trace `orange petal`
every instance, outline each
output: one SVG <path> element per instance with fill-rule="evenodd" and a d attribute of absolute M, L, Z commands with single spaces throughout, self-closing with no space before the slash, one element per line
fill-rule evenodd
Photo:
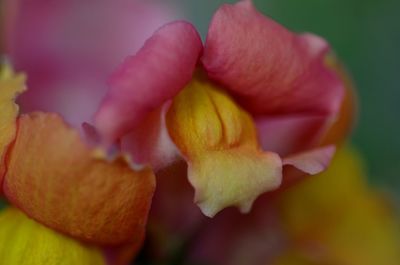
<path fill-rule="evenodd" d="M 341 144 L 346 140 L 348 135 L 352 130 L 354 126 L 355 122 L 357 118 L 357 99 L 355 91 L 355 86 L 348 73 L 345 68 L 334 54 L 330 54 L 326 57 L 325 62 L 328 67 L 335 71 L 340 78 L 344 84 L 345 88 L 345 95 L 341 104 L 340 110 L 338 116 L 336 120 L 329 129 L 326 134 L 323 138 L 320 145 L 321 146 L 333 144 Z"/>
<path fill-rule="evenodd" d="M 8 208 L 0 213 L 0 258 L 1 264 L 12 265 L 18 265 L 22 264 L 27 265 L 74 265 L 78 264 L 93 265 L 105 265 L 104 258 L 98 249 L 84 245 L 73 239 L 58 233 L 30 219 L 20 211 L 14 208 Z"/>
<path fill-rule="evenodd" d="M 22 93 L 25 89 L 25 76 L 22 74 L 15 74 L 11 68 L 6 64 L 1 66 L 0 73 L 0 184 L 1 184 L 6 170 L 4 162 L 6 152 L 9 145 L 13 140 L 15 136 L 16 128 L 16 118 L 18 114 L 19 110 L 18 105 L 14 103 L 15 98 L 18 94 Z"/>
<path fill-rule="evenodd" d="M 189 180 L 195 189 L 195 201 L 200 207 L 204 214 L 208 216 L 213 216 L 222 209 L 231 206 L 237 206 L 244 212 L 249 211 L 253 202 L 260 194 L 279 187 L 281 180 L 282 161 L 277 154 L 269 152 L 263 152 L 259 145 L 253 120 L 248 113 L 235 104 L 233 100 L 209 81 L 196 76 L 194 80 L 182 91 L 176 96 L 167 115 L 167 126 L 172 139 L 188 162 L 188 174 Z"/>
<path fill-rule="evenodd" d="M 138 171 L 133 171 L 123 157 L 119 157 L 111 162 L 104 159 L 99 154 L 98 150 L 89 147 L 82 142 L 78 133 L 64 123 L 60 117 L 54 114 L 36 113 L 28 115 L 23 115 L 19 118 L 17 137 L 14 145 L 8 156 L 8 171 L 4 181 L 4 191 L 10 201 L 16 205 L 34 219 L 52 228 L 83 240 L 103 244 L 119 244 L 126 241 L 138 242 L 142 240 L 148 213 L 155 186 L 155 180 L 152 171 L 148 168 Z"/>

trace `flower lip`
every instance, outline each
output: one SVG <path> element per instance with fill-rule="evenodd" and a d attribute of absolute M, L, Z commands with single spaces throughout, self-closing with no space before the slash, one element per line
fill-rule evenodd
<path fill-rule="evenodd" d="M 281 184 L 282 172 L 282 159 L 275 153 L 262 151 L 258 143 L 255 125 L 250 115 L 236 104 L 230 96 L 223 91 L 214 83 L 196 72 L 192 82 L 175 97 L 166 117 L 166 124 L 172 140 L 181 152 L 188 165 L 188 177 L 190 182 L 195 189 L 195 201 L 205 215 L 212 217 L 221 210 L 230 206 L 236 206 L 243 212 L 249 212 L 255 199 L 262 193 L 276 189 Z"/>

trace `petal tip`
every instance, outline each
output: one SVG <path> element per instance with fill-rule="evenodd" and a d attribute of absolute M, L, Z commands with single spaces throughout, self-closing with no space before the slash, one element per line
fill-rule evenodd
<path fill-rule="evenodd" d="M 309 151 L 301 153 L 288 157 L 283 160 L 283 166 L 289 165 L 293 166 L 302 171 L 311 175 L 315 175 L 320 173 L 324 171 L 329 165 L 335 153 L 336 149 L 336 145 L 331 145 L 319 148 Z"/>

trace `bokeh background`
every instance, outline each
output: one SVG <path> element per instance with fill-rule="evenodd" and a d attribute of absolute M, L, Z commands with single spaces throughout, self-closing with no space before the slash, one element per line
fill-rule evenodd
<path fill-rule="evenodd" d="M 395 0 L 262 0 L 253 0 L 259 10 L 291 29 L 300 32 L 306 31 L 315 33 L 327 39 L 352 74 L 359 96 L 359 116 L 358 123 L 352 137 L 352 141 L 365 158 L 366 164 L 371 182 L 386 191 L 391 191 L 400 200 L 400 49 L 400 1 Z M 207 31 L 208 24 L 214 11 L 223 3 L 233 3 L 237 1 L 209 0 L 175 0 L 173 4 L 178 4 L 187 18 L 191 20 L 198 28 L 204 37 Z"/>

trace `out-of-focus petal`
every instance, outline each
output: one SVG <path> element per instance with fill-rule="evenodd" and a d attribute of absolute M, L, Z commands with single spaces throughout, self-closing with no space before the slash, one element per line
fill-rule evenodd
<path fill-rule="evenodd" d="M 122 152 L 129 154 L 133 163 L 139 165 L 150 164 L 155 171 L 165 167 L 165 166 L 170 165 L 175 161 L 178 160 L 179 154 L 169 135 L 165 122 L 165 118 L 166 112 L 170 104 L 164 104 L 163 106 L 151 112 L 141 121 L 139 125 L 134 128 L 127 134 L 121 138 L 120 145 Z"/>
<path fill-rule="evenodd" d="M 150 112 L 154 111 L 177 94 L 190 81 L 202 48 L 201 40 L 195 28 L 190 23 L 177 21 L 166 25 L 161 28 L 147 41 L 142 49 L 134 56 L 127 58 L 114 74 L 110 82 L 111 88 L 96 116 L 96 126 L 104 137 L 110 141 L 112 141 L 122 136 L 143 121 Z"/>
<path fill-rule="evenodd" d="M 197 75 L 190 84 L 175 97 L 167 116 L 167 125 L 170 136 L 188 163 L 188 179 L 195 189 L 195 201 L 200 207 L 205 215 L 212 216 L 224 208 L 231 206 L 237 206 L 244 212 L 248 212 L 253 202 L 260 194 L 277 188 L 281 181 L 282 161 L 277 154 L 270 152 L 264 152 L 260 149 L 253 121 L 249 114 L 236 105 L 232 99 L 210 82 Z"/>
<path fill-rule="evenodd" d="M 143 242 L 139 241 L 141 242 L 136 242 L 127 244 L 123 244 L 123 245 L 103 247 L 103 253 L 107 262 L 108 265 L 127 265 L 131 263 L 137 255 L 138 251 L 142 246 Z"/>
<path fill-rule="evenodd" d="M 310 151 L 304 152 L 290 156 L 283 159 L 283 165 L 285 166 L 290 165 L 306 173 L 313 175 L 320 173 L 326 169 L 329 165 L 334 154 L 336 149 L 335 146 L 331 146 L 323 147 L 316 149 Z"/>
<path fill-rule="evenodd" d="M 349 134 L 355 126 L 357 118 L 357 114 L 358 108 L 357 99 L 355 91 L 355 86 L 349 74 L 343 65 L 339 60 L 334 54 L 329 54 L 325 59 L 326 65 L 336 72 L 341 79 L 344 84 L 345 88 L 345 93 L 337 119 L 334 122 L 320 141 L 320 145 L 339 144 L 343 143 Z"/>
<path fill-rule="evenodd" d="M 234 5 L 224 5 L 216 12 L 210 26 L 206 42 L 202 61 L 210 77 L 223 85 L 242 103 L 245 108 L 253 114 L 285 114 L 302 113 L 327 115 L 337 113 L 342 100 L 343 88 L 341 83 L 335 73 L 325 66 L 324 58 L 329 50 L 329 46 L 323 39 L 310 34 L 296 35 L 277 23 L 257 12 L 250 1 L 242 1 Z"/>
<path fill-rule="evenodd" d="M 15 74 L 14 71 L 7 65 L 5 64 L 1 66 L 0 73 L 0 184 L 1 184 L 6 170 L 5 159 L 6 152 L 10 143 L 12 142 L 15 136 L 16 132 L 16 120 L 18 113 L 19 109 L 18 105 L 14 103 L 16 96 L 24 91 L 25 91 L 25 76 L 21 74 Z"/>
<path fill-rule="evenodd" d="M 328 128 L 331 124 L 326 124 L 326 116 L 322 115 L 284 115 L 282 116 L 273 116 L 269 117 L 259 116 L 255 118 L 261 146 L 262 146 L 263 150 L 269 150 L 277 153 L 282 157 L 283 157 L 314 148 L 320 144 L 321 138 L 326 132 Z"/>
<path fill-rule="evenodd" d="M 333 214 L 333 209 L 339 210 L 350 202 L 356 199 L 364 197 L 367 193 L 368 188 L 364 179 L 365 173 L 360 160 L 356 153 L 348 149 L 340 150 L 333 160 L 331 167 L 324 173 L 305 180 L 301 183 L 292 187 L 280 196 L 280 206 L 283 213 L 284 219 L 291 228 L 292 231 L 300 231 L 304 229 L 312 229 L 314 217 Z M 339 189 L 340 191 L 340 196 L 337 195 Z M 304 206 L 307 206 L 307 210 L 305 210 Z M 314 222 L 319 222 L 316 218 Z"/>
<path fill-rule="evenodd" d="M 364 178 L 365 174 L 360 160 L 355 152 L 348 149 L 341 149 L 333 161 L 332 165 L 326 172 L 308 179 L 290 188 L 278 198 L 278 203 L 281 214 L 282 224 L 293 239 L 294 245 L 304 255 L 313 259 L 318 264 L 365 264 L 369 265 L 378 264 L 387 264 L 394 265 L 400 262 L 400 253 L 397 248 L 400 244 L 400 229 L 398 218 L 382 199 L 368 187 Z"/>
<path fill-rule="evenodd" d="M 0 259 L 2 264 L 13 265 L 41 265 L 45 264 L 52 265 L 75 265 L 79 264 L 92 265 L 106 265 L 105 261 L 99 250 L 93 247 L 87 246 L 73 239 L 58 233 L 30 219 L 20 211 L 14 208 L 9 208 L 4 210 L 0 214 Z"/>
<path fill-rule="evenodd" d="M 46 225 L 59 231 L 86 241 L 104 244 L 119 244 L 125 242 L 142 242 L 148 213 L 155 186 L 154 176 L 151 170 L 146 168 L 138 171 L 133 171 L 123 157 L 118 157 L 111 161 L 106 161 L 99 150 L 91 148 L 84 144 L 75 130 L 67 126 L 56 114 L 35 113 L 28 115 L 23 115 L 19 118 L 17 137 L 12 149 L 8 156 L 8 170 L 4 180 L 4 191 L 9 200 L 34 219 Z"/>
<path fill-rule="evenodd" d="M 4 37 L 11 60 L 18 70 L 26 71 L 28 76 L 28 85 L 30 89 L 20 100 L 23 111 L 41 110 L 61 113 L 70 122 L 76 125 L 89 120 L 96 110 L 107 89 L 106 82 L 113 69 L 128 55 L 136 52 L 157 28 L 171 20 L 176 18 L 178 11 L 161 1 L 119 0 L 100 0 L 92 1 L 70 0 L 60 0 L 56 1 L 48 0 L 6 0 L 4 8 L 5 19 L 7 24 L 7 31 Z"/>
<path fill-rule="evenodd" d="M 281 255 L 272 262 L 269 264 L 278 265 L 318 265 L 327 264 L 323 261 L 319 261 L 317 255 L 314 256 L 316 257 L 310 256 L 308 256 L 295 249 L 290 249 L 281 254 Z M 330 264 L 332 263 L 327 263 Z"/>
<path fill-rule="evenodd" d="M 254 205 L 253 210 L 247 215 L 241 215 L 232 209 L 223 212 L 210 221 L 201 231 L 193 245 L 190 260 L 206 264 L 237 265 L 243 264 L 262 265 L 266 264 L 285 265 L 346 264 L 351 265 L 368 264 L 366 265 L 383 264 L 395 265 L 400 262 L 400 253 L 398 249 L 400 243 L 399 228 L 399 219 L 366 183 L 364 171 L 360 159 L 354 151 L 344 148 L 339 150 L 328 170 L 318 175 L 309 178 L 272 197 L 267 194 L 263 195 Z"/>
<path fill-rule="evenodd" d="M 208 221 L 200 232 L 191 246 L 189 258 L 190 264 L 207 264 L 230 265 L 241 265 L 245 264 L 260 265 L 270 264 L 273 259 L 280 251 L 286 247 L 287 241 L 286 235 L 282 229 L 271 200 L 267 201 L 263 200 L 261 205 L 258 200 L 249 214 L 243 215 L 233 209 L 227 209 Z"/>
<path fill-rule="evenodd" d="M 146 241 L 152 250 L 151 255 L 152 260 L 157 264 L 157 262 L 162 263 L 170 259 L 180 251 L 184 245 L 191 245 L 190 240 L 196 240 L 194 235 L 201 230 L 204 224 L 210 219 L 203 215 L 199 208 L 193 201 L 194 191 L 187 178 L 187 164 L 183 161 L 179 161 L 157 172 L 157 188 L 152 203 L 148 224 L 148 232 L 146 237 Z"/>

